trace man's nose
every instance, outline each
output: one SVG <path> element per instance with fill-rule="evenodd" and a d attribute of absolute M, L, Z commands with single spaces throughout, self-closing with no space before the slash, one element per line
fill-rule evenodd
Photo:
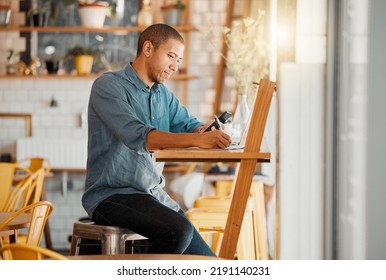
<path fill-rule="evenodd" d="M 175 72 L 178 71 L 178 67 L 179 69 L 178 64 L 177 62 L 173 62 L 172 64 L 171 62 L 170 69 Z"/>

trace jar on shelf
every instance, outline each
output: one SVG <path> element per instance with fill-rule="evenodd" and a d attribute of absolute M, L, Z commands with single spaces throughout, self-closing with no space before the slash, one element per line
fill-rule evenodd
<path fill-rule="evenodd" d="M 164 22 L 169 25 L 173 25 L 177 26 L 182 24 L 183 12 L 185 8 L 185 4 L 180 0 L 179 0 L 174 3 L 165 3 L 165 4 L 161 6 L 161 8 L 163 15 Z"/>
<path fill-rule="evenodd" d="M 153 24 L 154 19 L 153 15 L 153 11 L 150 0 L 143 0 L 142 4 L 142 8 L 140 10 L 138 14 L 138 26 L 148 26 Z"/>
<path fill-rule="evenodd" d="M 16 74 L 18 72 L 17 69 L 15 62 L 16 60 L 16 55 L 14 50 L 9 48 L 7 57 L 6 72 L 8 74 Z"/>
<path fill-rule="evenodd" d="M 27 16 L 29 23 L 29 25 L 34 27 L 41 26 L 48 26 L 50 22 L 51 16 L 51 2 L 49 1 L 45 1 L 34 0 L 31 4 L 31 9 L 27 12 Z"/>

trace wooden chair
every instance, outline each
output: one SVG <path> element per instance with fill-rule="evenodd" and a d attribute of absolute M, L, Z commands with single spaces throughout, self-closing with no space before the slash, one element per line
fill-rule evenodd
<path fill-rule="evenodd" d="M 246 232 L 241 229 L 241 236 L 239 240 L 237 251 L 237 258 L 240 259 L 250 258 L 252 256 L 256 259 L 261 259 L 265 260 L 269 259 L 268 240 L 266 222 L 266 216 L 264 194 L 264 184 L 259 181 L 254 181 L 252 184 L 248 207 L 246 213 L 250 217 L 250 221 L 248 221 L 252 226 L 247 226 L 250 231 Z M 216 253 L 217 248 L 221 245 L 221 237 L 224 231 L 224 228 L 231 201 L 231 197 L 228 195 L 224 196 L 202 196 L 195 200 L 194 207 L 187 211 L 187 216 L 192 220 L 194 220 L 196 225 L 201 225 L 198 229 L 202 234 L 208 235 L 208 230 L 212 228 L 210 241 L 213 249 Z M 213 209 L 216 209 L 216 214 L 218 218 L 220 209 L 224 212 L 223 220 L 216 218 L 217 223 L 210 224 L 204 220 L 212 220 Z M 244 246 L 245 242 L 241 238 L 253 239 L 252 247 Z M 253 250 L 253 253 L 249 253 L 244 250 L 246 247 L 247 251 Z M 199 219 L 203 220 L 199 222 L 195 220 Z"/>
<path fill-rule="evenodd" d="M 13 212 L 20 208 L 22 208 L 30 204 L 37 202 L 41 200 L 41 195 L 43 186 L 44 178 L 44 169 L 40 169 L 33 173 L 22 180 L 16 185 L 11 193 L 8 197 L 8 199 L 3 208 L 2 211 Z"/>
<path fill-rule="evenodd" d="M 219 180 L 215 182 L 215 195 L 219 197 L 226 197 L 230 196 L 232 192 L 233 182 L 234 181 L 228 180 Z"/>
<path fill-rule="evenodd" d="M 52 175 L 51 172 L 51 163 L 48 159 L 40 157 L 30 157 L 18 161 L 18 164 L 22 166 L 26 166 L 31 172 L 35 172 L 43 167 L 45 175 L 45 178 Z M 52 250 L 53 248 L 50 229 L 49 223 L 48 219 L 47 221 L 44 230 L 44 235 L 46 246 L 47 248 Z M 47 200 L 45 186 L 43 183 L 41 194 L 41 199 L 42 201 Z"/>
<path fill-rule="evenodd" d="M 1 177 L 0 184 L 0 209 L 4 209 L 6 203 L 8 199 L 11 192 L 15 176 L 15 174 L 22 174 L 24 178 L 25 177 L 31 174 L 31 171 L 27 168 L 16 163 L 9 163 L 1 162 L 0 165 L 0 179 Z"/>
<path fill-rule="evenodd" d="M 186 213 L 187 216 L 192 223 L 211 247 L 213 251 L 218 255 L 221 243 L 221 242 L 229 210 L 230 200 L 224 199 L 218 199 L 215 204 L 205 200 L 201 200 L 201 204 L 196 203 L 196 207 L 189 209 Z M 245 212 L 238 242 L 237 243 L 237 252 L 234 257 L 240 260 L 252 260 L 256 259 L 255 246 L 252 203 L 250 203 Z"/>
<path fill-rule="evenodd" d="M 18 161 L 17 164 L 22 166 L 26 166 L 31 172 L 34 172 L 41 168 L 43 168 L 45 172 L 46 175 L 49 175 L 51 171 L 51 163 L 48 159 L 40 157 L 29 157 L 31 158 L 26 158 Z"/>
<path fill-rule="evenodd" d="M 0 225 L 0 230 L 20 215 L 24 213 L 30 213 L 31 217 L 30 224 L 29 224 L 26 238 L 23 242 L 30 245 L 39 245 L 40 243 L 46 221 L 52 212 L 54 207 L 51 202 L 45 201 L 38 201 L 38 202 L 31 204 L 20 209 L 14 213 L 1 224 Z"/>
<path fill-rule="evenodd" d="M 219 186 L 223 189 L 223 185 L 225 185 L 227 189 L 232 187 L 233 181 L 223 181 L 221 182 L 215 181 L 215 195 L 207 195 L 201 196 L 196 199 L 192 208 L 188 210 L 186 214 L 206 241 L 211 247 L 214 252 L 218 254 L 227 217 L 227 215 L 230 205 L 230 193 L 225 193 L 218 192 Z M 240 259 L 255 259 L 255 250 L 251 248 L 252 244 L 248 246 L 243 245 L 248 242 L 253 234 L 250 230 L 249 232 L 242 228 L 237 246 L 237 253 L 235 258 Z M 247 214 L 251 218 L 246 222 L 252 223 L 252 214 L 251 212 Z M 212 210 L 216 208 L 216 212 Z M 248 241 L 244 240 L 246 237 Z M 243 249 L 247 248 L 247 250 Z"/>
<path fill-rule="evenodd" d="M 47 258 L 57 260 L 68 260 L 67 257 L 54 251 L 38 246 L 20 243 L 12 243 L 4 246 L 0 248 L 0 258 L 2 255 L 4 260 L 42 260 Z"/>

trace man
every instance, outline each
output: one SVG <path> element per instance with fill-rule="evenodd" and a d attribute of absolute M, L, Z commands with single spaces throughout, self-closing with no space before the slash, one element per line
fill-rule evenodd
<path fill-rule="evenodd" d="M 163 164 L 155 162 L 154 151 L 159 149 L 192 147 L 209 148 L 225 148 L 230 145 L 231 140 L 229 136 L 220 130 L 215 130 L 205 133 L 201 133 L 209 124 L 204 125 L 195 118 L 189 115 L 187 110 L 163 84 L 178 68 L 183 56 L 184 42 L 180 34 L 170 26 L 163 24 L 155 24 L 144 30 L 139 37 L 136 59 L 122 70 L 103 74 L 93 84 L 89 101 L 88 114 L 89 129 L 88 136 L 88 150 L 86 190 L 82 198 L 82 204 L 92 220 L 99 224 L 126 227 L 150 239 L 148 253 L 164 253 L 214 255 L 176 202 L 163 190 L 165 179 L 162 174 Z"/>

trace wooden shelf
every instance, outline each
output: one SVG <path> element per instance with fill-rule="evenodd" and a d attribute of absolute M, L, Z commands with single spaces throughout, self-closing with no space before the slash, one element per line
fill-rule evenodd
<path fill-rule="evenodd" d="M 142 32 L 147 26 L 104 26 L 100 28 L 80 26 L 41 26 L 37 27 L 29 26 L 8 26 L 4 27 L 0 27 L 0 32 L 9 32 L 32 33 L 31 40 L 36 44 L 40 37 L 35 35 L 47 33 L 85 33 L 89 36 L 91 35 L 86 33 L 109 33 L 118 36 L 123 36 L 131 33 Z M 185 0 L 186 6 L 183 17 L 183 25 L 172 26 L 182 34 L 185 40 L 185 53 L 187 54 L 184 58 L 181 68 L 187 70 L 189 63 L 189 33 L 192 32 L 198 31 L 197 28 L 189 24 L 189 12 L 190 2 L 189 0 Z M 28 79 L 55 79 L 59 78 L 68 79 L 68 78 L 75 79 L 95 79 L 100 74 L 95 74 L 84 76 L 67 74 L 51 75 L 37 75 L 33 76 L 21 75 L 12 75 L 0 74 L 0 79 L 15 79 L 19 78 Z M 179 81 L 182 85 L 181 93 L 182 91 L 181 103 L 187 106 L 188 84 L 189 80 L 197 79 L 197 76 L 186 74 L 175 74 L 170 79 L 174 81 Z"/>
<path fill-rule="evenodd" d="M 55 74 L 45 75 L 29 75 L 13 74 L 15 75 L 0 74 L 0 79 L 16 79 L 20 78 L 25 79 L 56 79 L 61 78 L 65 79 L 70 78 L 95 78 L 99 76 L 97 74 L 87 75 L 72 75 L 68 74 L 64 75 Z"/>
<path fill-rule="evenodd" d="M 49 33 L 63 32 L 74 33 L 84 32 L 103 33 L 113 33 L 120 34 L 124 35 L 130 32 L 139 32 L 145 29 L 145 27 L 135 26 L 105 26 L 101 28 L 94 28 L 79 26 L 54 26 L 40 27 L 18 26 L 8 26 L 6 27 L 0 27 L 0 31 L 8 31 L 31 32 L 35 32 L 33 31 L 44 33 L 42 32 Z M 178 31 L 182 32 L 197 31 L 197 28 L 189 25 L 185 25 L 181 26 L 177 26 L 175 27 Z"/>
<path fill-rule="evenodd" d="M 98 74 L 84 75 L 59 74 L 36 75 L 26 75 L 16 74 L 14 75 L 0 74 L 0 79 L 4 79 L 4 78 L 8 79 L 21 78 L 26 79 L 24 78 L 41 79 L 54 79 L 61 78 L 66 79 L 71 78 L 87 78 L 94 79 L 99 76 Z M 199 78 L 197 76 L 185 74 L 176 74 L 171 77 L 171 80 L 177 80 L 186 81 L 195 79 Z"/>
<path fill-rule="evenodd" d="M 198 78 L 198 77 L 194 75 L 184 74 L 175 74 L 177 75 L 172 75 L 171 78 L 173 80 L 193 80 Z"/>

